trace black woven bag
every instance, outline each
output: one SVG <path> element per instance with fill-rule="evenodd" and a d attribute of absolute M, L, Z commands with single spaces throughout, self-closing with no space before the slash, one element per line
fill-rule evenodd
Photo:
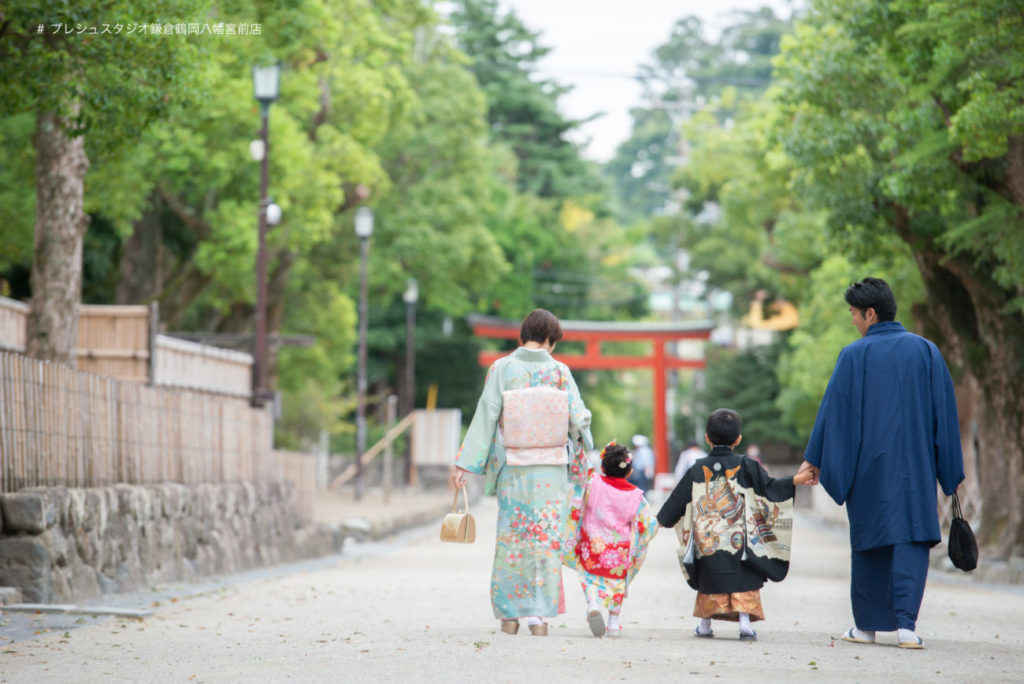
<path fill-rule="evenodd" d="M 966 572 L 972 571 L 977 567 L 978 559 L 978 548 L 975 536 L 968 523 L 963 517 L 957 493 L 954 493 L 952 503 L 952 518 L 947 547 L 949 557 L 955 567 Z"/>

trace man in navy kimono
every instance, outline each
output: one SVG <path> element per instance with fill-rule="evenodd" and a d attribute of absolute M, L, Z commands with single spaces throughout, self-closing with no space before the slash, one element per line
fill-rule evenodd
<path fill-rule="evenodd" d="M 941 540 L 937 511 L 936 480 L 946 495 L 952 495 L 964 477 L 957 409 L 951 378 L 941 353 L 932 342 L 909 332 L 895 319 L 896 303 L 888 284 L 874 277 L 852 284 L 845 293 L 853 323 L 863 337 L 842 349 L 819 409 L 800 470 L 810 469 L 837 504 L 846 504 L 851 540 L 851 603 L 856 626 L 842 635 L 845 641 L 874 644 L 876 631 L 897 631 L 898 645 L 904 648 L 923 648 L 923 642 L 914 631 L 926 581 L 929 549 Z"/>

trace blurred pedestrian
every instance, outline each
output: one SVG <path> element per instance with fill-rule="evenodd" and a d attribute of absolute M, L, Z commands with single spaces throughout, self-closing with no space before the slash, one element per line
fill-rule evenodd
<path fill-rule="evenodd" d="M 695 464 L 698 459 L 702 458 L 707 454 L 699 447 L 697 442 L 691 440 L 687 444 L 685 449 L 680 453 L 675 466 L 674 471 L 676 482 L 680 481 L 685 473 Z"/>
<path fill-rule="evenodd" d="M 647 437 L 638 434 L 632 437 L 633 450 L 632 455 L 632 473 L 627 480 L 646 494 L 652 488 L 655 471 L 655 460 L 653 451 L 649 445 L 649 441 Z"/>

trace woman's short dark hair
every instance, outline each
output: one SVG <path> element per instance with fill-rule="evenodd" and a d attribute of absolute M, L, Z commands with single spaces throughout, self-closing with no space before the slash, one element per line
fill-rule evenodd
<path fill-rule="evenodd" d="M 617 444 L 610 444 L 604 448 L 602 459 L 602 470 L 605 476 L 616 478 L 625 478 L 630 471 L 631 467 L 632 456 L 625 446 Z"/>
<path fill-rule="evenodd" d="M 542 344 L 548 343 L 555 344 L 563 338 L 563 331 L 557 317 L 546 309 L 539 308 L 532 311 L 522 322 L 520 334 L 520 341 L 524 343 L 532 341 Z"/>
<path fill-rule="evenodd" d="M 893 293 L 887 283 L 881 279 L 869 277 L 854 283 L 847 289 L 844 295 L 845 301 L 851 306 L 858 309 L 863 313 L 869 308 L 874 308 L 879 321 L 891 321 L 895 319 L 897 307 Z"/>
<path fill-rule="evenodd" d="M 738 413 L 729 409 L 722 408 L 712 412 L 707 420 L 705 433 L 713 446 L 732 446 L 742 433 L 742 422 Z"/>

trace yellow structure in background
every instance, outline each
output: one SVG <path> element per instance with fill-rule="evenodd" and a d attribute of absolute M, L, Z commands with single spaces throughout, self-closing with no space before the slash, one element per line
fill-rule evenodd
<path fill-rule="evenodd" d="M 770 304 L 770 315 L 765 319 L 764 295 L 762 294 L 752 302 L 749 310 L 742 320 L 742 324 L 747 327 L 758 330 L 786 331 L 791 330 L 799 325 L 799 316 L 796 307 L 791 303 L 782 299 L 777 299 Z"/>

